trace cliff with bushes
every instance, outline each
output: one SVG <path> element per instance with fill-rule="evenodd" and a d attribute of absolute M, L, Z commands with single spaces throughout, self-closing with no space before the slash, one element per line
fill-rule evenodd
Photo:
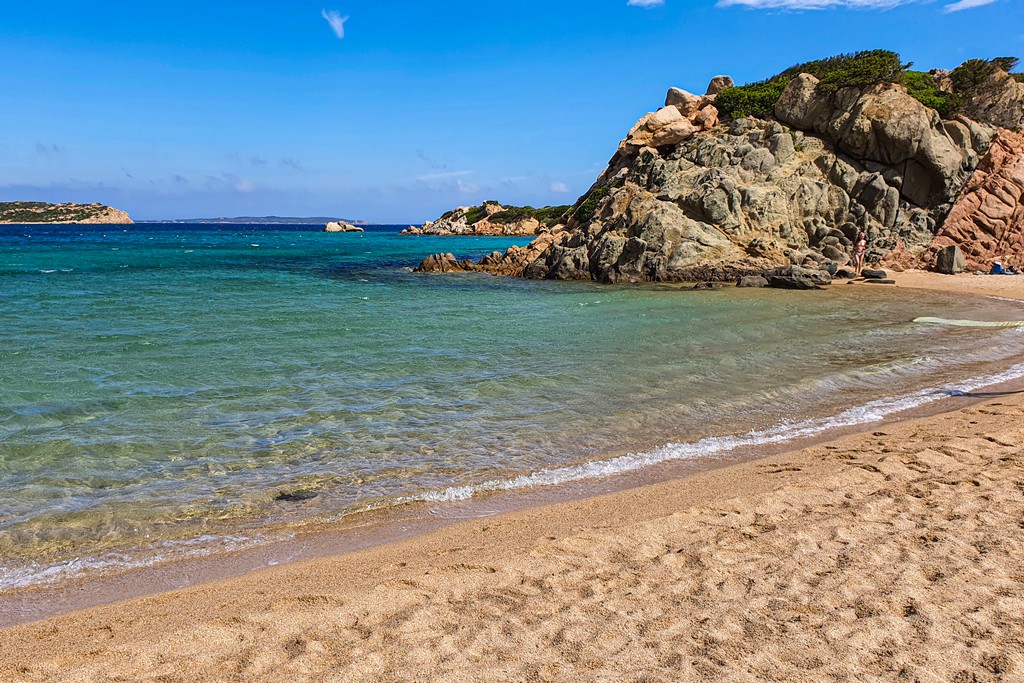
<path fill-rule="evenodd" d="M 38 202 L 0 202 L 0 223 L 9 224 L 129 224 L 133 222 L 127 213 L 101 204 L 77 204 L 71 203 L 53 204 Z"/>
<path fill-rule="evenodd" d="M 664 107 L 641 118 L 627 134 L 591 189 L 564 212 L 565 226 L 554 227 L 528 247 L 491 255 L 476 265 L 437 255 L 423 263 L 422 270 L 478 270 L 536 278 L 591 279 L 605 282 L 727 280 L 797 263 L 833 273 L 849 262 L 857 233 L 864 230 L 869 240 L 868 263 L 930 266 L 940 247 L 957 244 L 975 267 L 994 253 L 1023 260 L 1019 143 L 1014 130 L 1024 125 L 1024 90 L 1013 59 L 971 60 L 951 71 L 912 71 L 894 52 L 870 51 L 800 64 L 764 81 L 737 87 L 726 77 L 716 77 L 702 97 L 671 88 Z M 946 229 L 952 219 L 959 228 Z"/>

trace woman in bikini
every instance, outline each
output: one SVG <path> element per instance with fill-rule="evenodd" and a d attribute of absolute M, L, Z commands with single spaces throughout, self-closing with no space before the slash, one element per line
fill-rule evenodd
<path fill-rule="evenodd" d="M 856 275 L 860 278 L 864 263 L 867 246 L 866 235 L 864 231 L 860 231 L 858 234 L 853 255 L 853 259 Z"/>

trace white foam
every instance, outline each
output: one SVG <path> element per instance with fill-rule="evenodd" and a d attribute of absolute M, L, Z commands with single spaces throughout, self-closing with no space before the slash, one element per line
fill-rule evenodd
<path fill-rule="evenodd" d="M 83 577 L 90 574 L 121 570 L 151 567 L 171 560 L 205 556 L 217 553 L 236 551 L 268 543 L 270 539 L 260 537 L 203 535 L 192 539 L 168 541 L 157 544 L 152 554 L 144 557 L 134 557 L 123 553 L 113 552 L 95 557 L 76 558 L 50 565 L 39 563 L 18 567 L 0 567 L 0 591 L 11 590 Z"/>
<path fill-rule="evenodd" d="M 665 462 L 703 458 L 730 452 L 741 448 L 776 444 L 818 435 L 831 430 L 877 422 L 889 416 L 920 407 L 951 396 L 963 395 L 981 388 L 1024 377 L 1024 363 L 1015 365 L 1000 373 L 933 388 L 928 388 L 901 396 L 884 398 L 851 408 L 833 416 L 781 423 L 763 430 L 754 430 L 741 435 L 714 436 L 687 443 L 671 443 L 653 450 L 628 454 L 605 460 L 543 470 L 513 478 L 428 492 L 405 498 L 404 501 L 447 502 L 466 500 L 483 493 L 556 485 L 626 473 Z"/>

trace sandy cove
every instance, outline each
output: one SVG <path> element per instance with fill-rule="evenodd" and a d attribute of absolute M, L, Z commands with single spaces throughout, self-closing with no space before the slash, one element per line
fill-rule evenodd
<path fill-rule="evenodd" d="M 1024 395 L 1008 393 L 955 412 L 888 425 L 803 450 L 705 473 L 674 482 L 465 522 L 420 537 L 350 554 L 267 569 L 238 578 L 109 605 L 0 631 L 0 681 L 60 681 L 647 680 L 814 681 L 827 680 L 1024 681 L 1024 445 Z M 1024 288 L 1024 278 L 946 277 L 909 273 L 895 276 L 902 286 Z"/>

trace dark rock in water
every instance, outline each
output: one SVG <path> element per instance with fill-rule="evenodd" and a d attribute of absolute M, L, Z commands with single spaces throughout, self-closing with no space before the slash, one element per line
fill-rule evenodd
<path fill-rule="evenodd" d="M 887 272 L 883 270 L 875 269 L 865 269 L 861 271 L 863 276 L 864 277 L 869 280 L 878 279 L 887 279 Z"/>
<path fill-rule="evenodd" d="M 868 279 L 864 280 L 864 284 L 876 284 L 895 285 L 897 281 L 890 279 Z"/>
<path fill-rule="evenodd" d="M 316 498 L 318 494 L 312 491 L 294 491 L 292 492 L 280 492 L 274 499 L 275 501 L 284 502 L 300 502 Z"/>
<path fill-rule="evenodd" d="M 791 265 L 774 269 L 765 274 L 770 287 L 788 289 L 816 289 L 831 284 L 831 277 L 827 271 L 804 268 L 797 266 Z"/>
<path fill-rule="evenodd" d="M 694 290 L 715 290 L 720 289 L 724 286 L 720 283 L 712 282 L 702 282 L 694 285 L 689 289 Z"/>
<path fill-rule="evenodd" d="M 857 277 L 855 271 L 845 268 L 839 268 L 833 276 L 837 279 L 852 279 Z"/>
<path fill-rule="evenodd" d="M 954 244 L 943 248 L 939 250 L 936 256 L 935 268 L 937 272 L 947 274 L 954 274 L 964 272 L 966 265 L 966 260 L 959 246 Z"/>
<path fill-rule="evenodd" d="M 764 277 L 759 275 L 755 275 L 751 276 L 745 276 L 740 278 L 737 282 L 737 287 L 746 288 L 756 288 L 767 287 L 769 284 L 768 280 Z"/>

